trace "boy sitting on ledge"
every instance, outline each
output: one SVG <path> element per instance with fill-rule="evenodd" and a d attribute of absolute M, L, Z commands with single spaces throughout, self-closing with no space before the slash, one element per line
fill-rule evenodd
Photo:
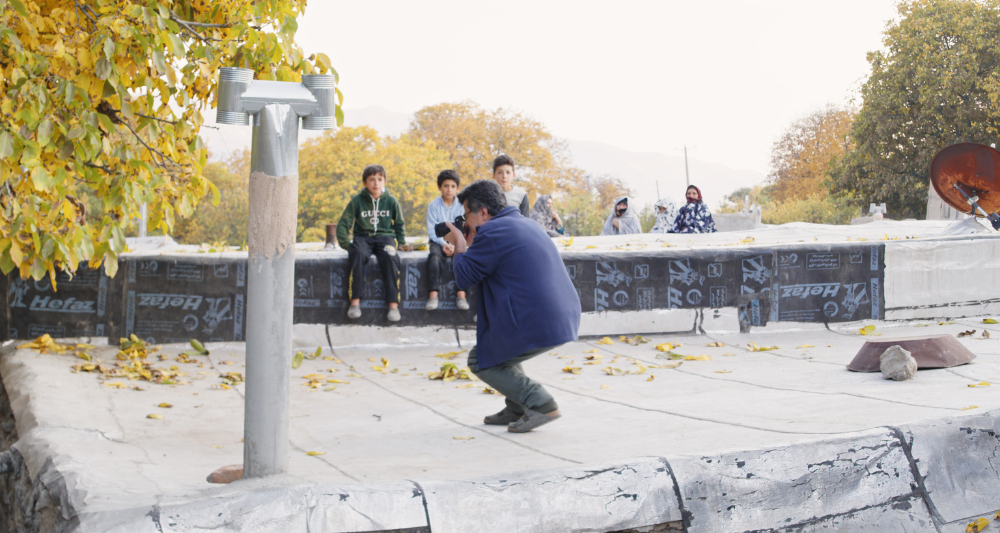
<path fill-rule="evenodd" d="M 405 223 L 398 201 L 385 190 L 386 173 L 382 165 L 368 165 L 363 172 L 363 183 L 365 188 L 348 203 L 337 225 L 337 243 L 348 252 L 351 275 L 351 301 L 347 316 L 354 320 L 361 316 L 360 298 L 363 293 L 365 270 L 372 252 L 376 256 L 386 288 L 385 295 L 389 308 L 387 319 L 392 322 L 400 321 L 398 305 L 398 282 L 400 261 L 397 250 L 405 247 Z M 353 241 L 349 239 L 348 232 L 353 224 Z"/>
<path fill-rule="evenodd" d="M 461 203 L 456 201 L 460 180 L 458 173 L 450 168 L 440 172 L 437 178 L 437 184 L 442 196 L 435 199 L 428 205 L 426 218 L 429 241 L 429 253 L 427 265 L 428 299 L 425 310 L 436 310 L 439 305 L 439 289 L 441 284 L 440 279 L 442 267 L 446 261 L 446 257 L 450 259 L 454 254 L 455 247 L 441 238 L 436 236 L 434 226 L 445 221 L 454 223 L 456 217 L 464 215 L 464 208 Z M 469 310 L 469 305 L 464 291 L 458 290 L 457 294 L 456 307 L 460 310 Z"/>

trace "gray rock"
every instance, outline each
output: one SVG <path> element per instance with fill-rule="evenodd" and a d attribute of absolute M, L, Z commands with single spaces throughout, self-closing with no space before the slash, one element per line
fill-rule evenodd
<path fill-rule="evenodd" d="M 900 381 L 911 378 L 917 370 L 917 364 L 911 353 L 898 345 L 895 345 L 888 348 L 880 357 L 880 369 L 885 379 L 889 379 Z"/>

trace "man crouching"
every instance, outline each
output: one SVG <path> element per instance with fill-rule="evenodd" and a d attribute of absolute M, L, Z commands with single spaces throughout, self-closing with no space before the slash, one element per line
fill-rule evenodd
<path fill-rule="evenodd" d="M 544 387 L 526 375 L 520 363 L 577 338 L 581 315 L 580 301 L 555 245 L 538 223 L 521 215 L 516 207 L 507 207 L 507 200 L 498 184 L 490 180 L 480 180 L 466 187 L 457 197 L 464 208 L 464 233 L 449 222 L 450 233 L 444 238 L 456 247 L 453 263 L 454 276 L 458 287 L 467 290 L 478 283 L 477 344 L 469 353 L 468 366 L 476 376 L 505 396 L 506 407 L 498 413 L 485 417 L 484 424 L 507 425 L 510 432 L 523 433 L 555 420 L 561 415 L 555 400 Z"/>

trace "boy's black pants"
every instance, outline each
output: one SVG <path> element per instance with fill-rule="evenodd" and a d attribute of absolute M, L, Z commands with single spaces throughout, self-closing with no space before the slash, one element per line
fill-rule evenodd
<path fill-rule="evenodd" d="M 349 262 L 352 274 L 351 293 L 351 298 L 362 298 L 364 293 L 364 283 L 365 271 L 370 257 L 373 252 L 376 256 L 382 275 L 385 287 L 385 301 L 389 303 L 398 303 L 398 281 L 400 261 L 396 246 L 395 237 L 390 235 L 368 237 L 364 236 L 355 236 L 349 248 Z M 387 251 L 388 246 L 392 251 Z"/>
<path fill-rule="evenodd" d="M 445 256 L 441 246 L 434 242 L 429 242 L 429 253 L 427 265 L 427 281 L 428 291 L 439 291 L 441 286 L 441 277 L 442 269 L 446 266 L 446 262 L 453 258 Z"/>

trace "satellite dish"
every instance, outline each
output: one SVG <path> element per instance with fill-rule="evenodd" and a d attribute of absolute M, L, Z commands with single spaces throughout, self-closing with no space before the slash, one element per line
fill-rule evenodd
<path fill-rule="evenodd" d="M 935 190 L 944 202 L 962 213 L 989 218 L 995 227 L 1000 223 L 1000 215 L 995 214 L 1000 208 L 1000 151 L 985 145 L 973 143 L 960 143 L 946 147 L 936 154 L 931 163 L 931 182 Z"/>

